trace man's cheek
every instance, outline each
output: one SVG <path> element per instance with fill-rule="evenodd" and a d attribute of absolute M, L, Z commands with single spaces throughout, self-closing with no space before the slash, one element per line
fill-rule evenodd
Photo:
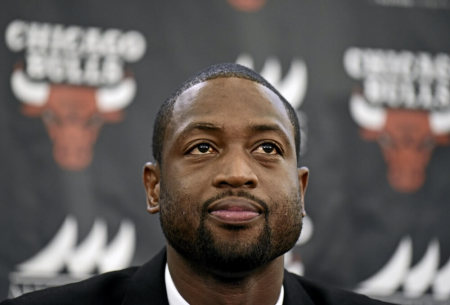
<path fill-rule="evenodd" d="M 199 222 L 192 216 L 188 216 L 180 211 L 176 212 L 177 213 L 162 214 L 162 221 L 166 234 L 170 234 L 172 236 L 168 239 L 182 239 L 189 243 L 193 243 L 195 240 L 197 231 L 199 226 Z"/>
<path fill-rule="evenodd" d="M 281 231 L 285 230 L 290 231 L 292 226 L 297 226 L 301 221 L 301 207 L 300 202 L 298 196 L 292 196 L 292 198 L 288 198 L 274 199 L 273 197 L 274 202 L 271 206 L 269 216 L 269 224 L 271 228 Z"/>

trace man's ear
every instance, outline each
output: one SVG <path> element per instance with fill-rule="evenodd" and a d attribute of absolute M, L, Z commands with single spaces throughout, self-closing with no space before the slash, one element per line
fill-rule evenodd
<path fill-rule="evenodd" d="M 298 168 L 298 177 L 300 189 L 301 198 L 302 208 L 302 216 L 306 216 L 306 214 L 304 204 L 304 198 L 306 190 L 308 185 L 309 175 L 309 169 L 306 167 L 300 167 L 302 168 Z"/>
<path fill-rule="evenodd" d="M 159 166 L 149 162 L 145 164 L 143 174 L 143 180 L 147 196 L 147 211 L 153 214 L 158 213 L 160 209 L 159 203 L 160 193 L 160 170 Z"/>

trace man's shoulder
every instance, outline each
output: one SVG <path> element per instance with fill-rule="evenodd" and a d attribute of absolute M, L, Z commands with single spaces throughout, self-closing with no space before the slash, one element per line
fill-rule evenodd
<path fill-rule="evenodd" d="M 287 301 L 299 297 L 294 294 L 304 294 L 311 300 L 311 304 L 332 305 L 387 305 L 391 303 L 379 301 L 357 293 L 337 288 L 324 285 L 297 275 L 285 271 L 285 280 L 284 284 L 286 289 L 286 295 L 285 300 L 287 304 L 297 304 Z M 299 292 L 299 289 L 304 290 Z M 300 285 L 303 288 L 299 288 Z"/>
<path fill-rule="evenodd" d="M 132 267 L 125 269 L 101 274 L 79 282 L 64 285 L 45 289 L 25 294 L 17 298 L 10 300 L 6 300 L 0 305 L 30 305 L 34 304 L 51 305 L 94 304 L 99 305 L 106 304 L 111 305 L 116 304 L 120 304 L 125 294 L 129 282 L 133 275 L 138 269 L 138 267 Z"/>

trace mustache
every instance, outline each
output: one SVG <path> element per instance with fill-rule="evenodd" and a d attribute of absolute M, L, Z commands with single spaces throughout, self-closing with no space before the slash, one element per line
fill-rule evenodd
<path fill-rule="evenodd" d="M 263 200 L 245 191 L 241 190 L 237 191 L 227 190 L 227 191 L 217 194 L 217 195 L 206 200 L 202 203 L 202 214 L 206 214 L 210 205 L 214 202 L 221 199 L 232 196 L 237 197 L 245 198 L 253 201 L 258 203 L 263 209 L 264 212 L 268 212 L 269 208 L 267 203 Z"/>

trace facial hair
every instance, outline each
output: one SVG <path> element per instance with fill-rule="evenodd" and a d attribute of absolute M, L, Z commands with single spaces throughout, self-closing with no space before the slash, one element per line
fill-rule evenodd
<path fill-rule="evenodd" d="M 161 184 L 160 210 L 160 217 L 161 227 L 168 242 L 179 254 L 192 263 L 223 274 L 245 273 L 266 264 L 286 252 L 293 247 L 298 239 L 302 227 L 301 202 L 299 194 L 288 196 L 281 202 L 270 202 L 270 204 L 244 191 L 234 192 L 230 190 L 222 193 L 199 204 L 192 200 L 184 194 L 169 193 Z M 255 201 L 264 208 L 264 222 L 256 237 L 249 239 L 238 238 L 225 240 L 213 234 L 207 223 L 208 208 L 211 203 L 228 196 L 234 196 L 241 197 Z M 245 226 L 230 226 L 228 230 L 246 230 Z"/>

